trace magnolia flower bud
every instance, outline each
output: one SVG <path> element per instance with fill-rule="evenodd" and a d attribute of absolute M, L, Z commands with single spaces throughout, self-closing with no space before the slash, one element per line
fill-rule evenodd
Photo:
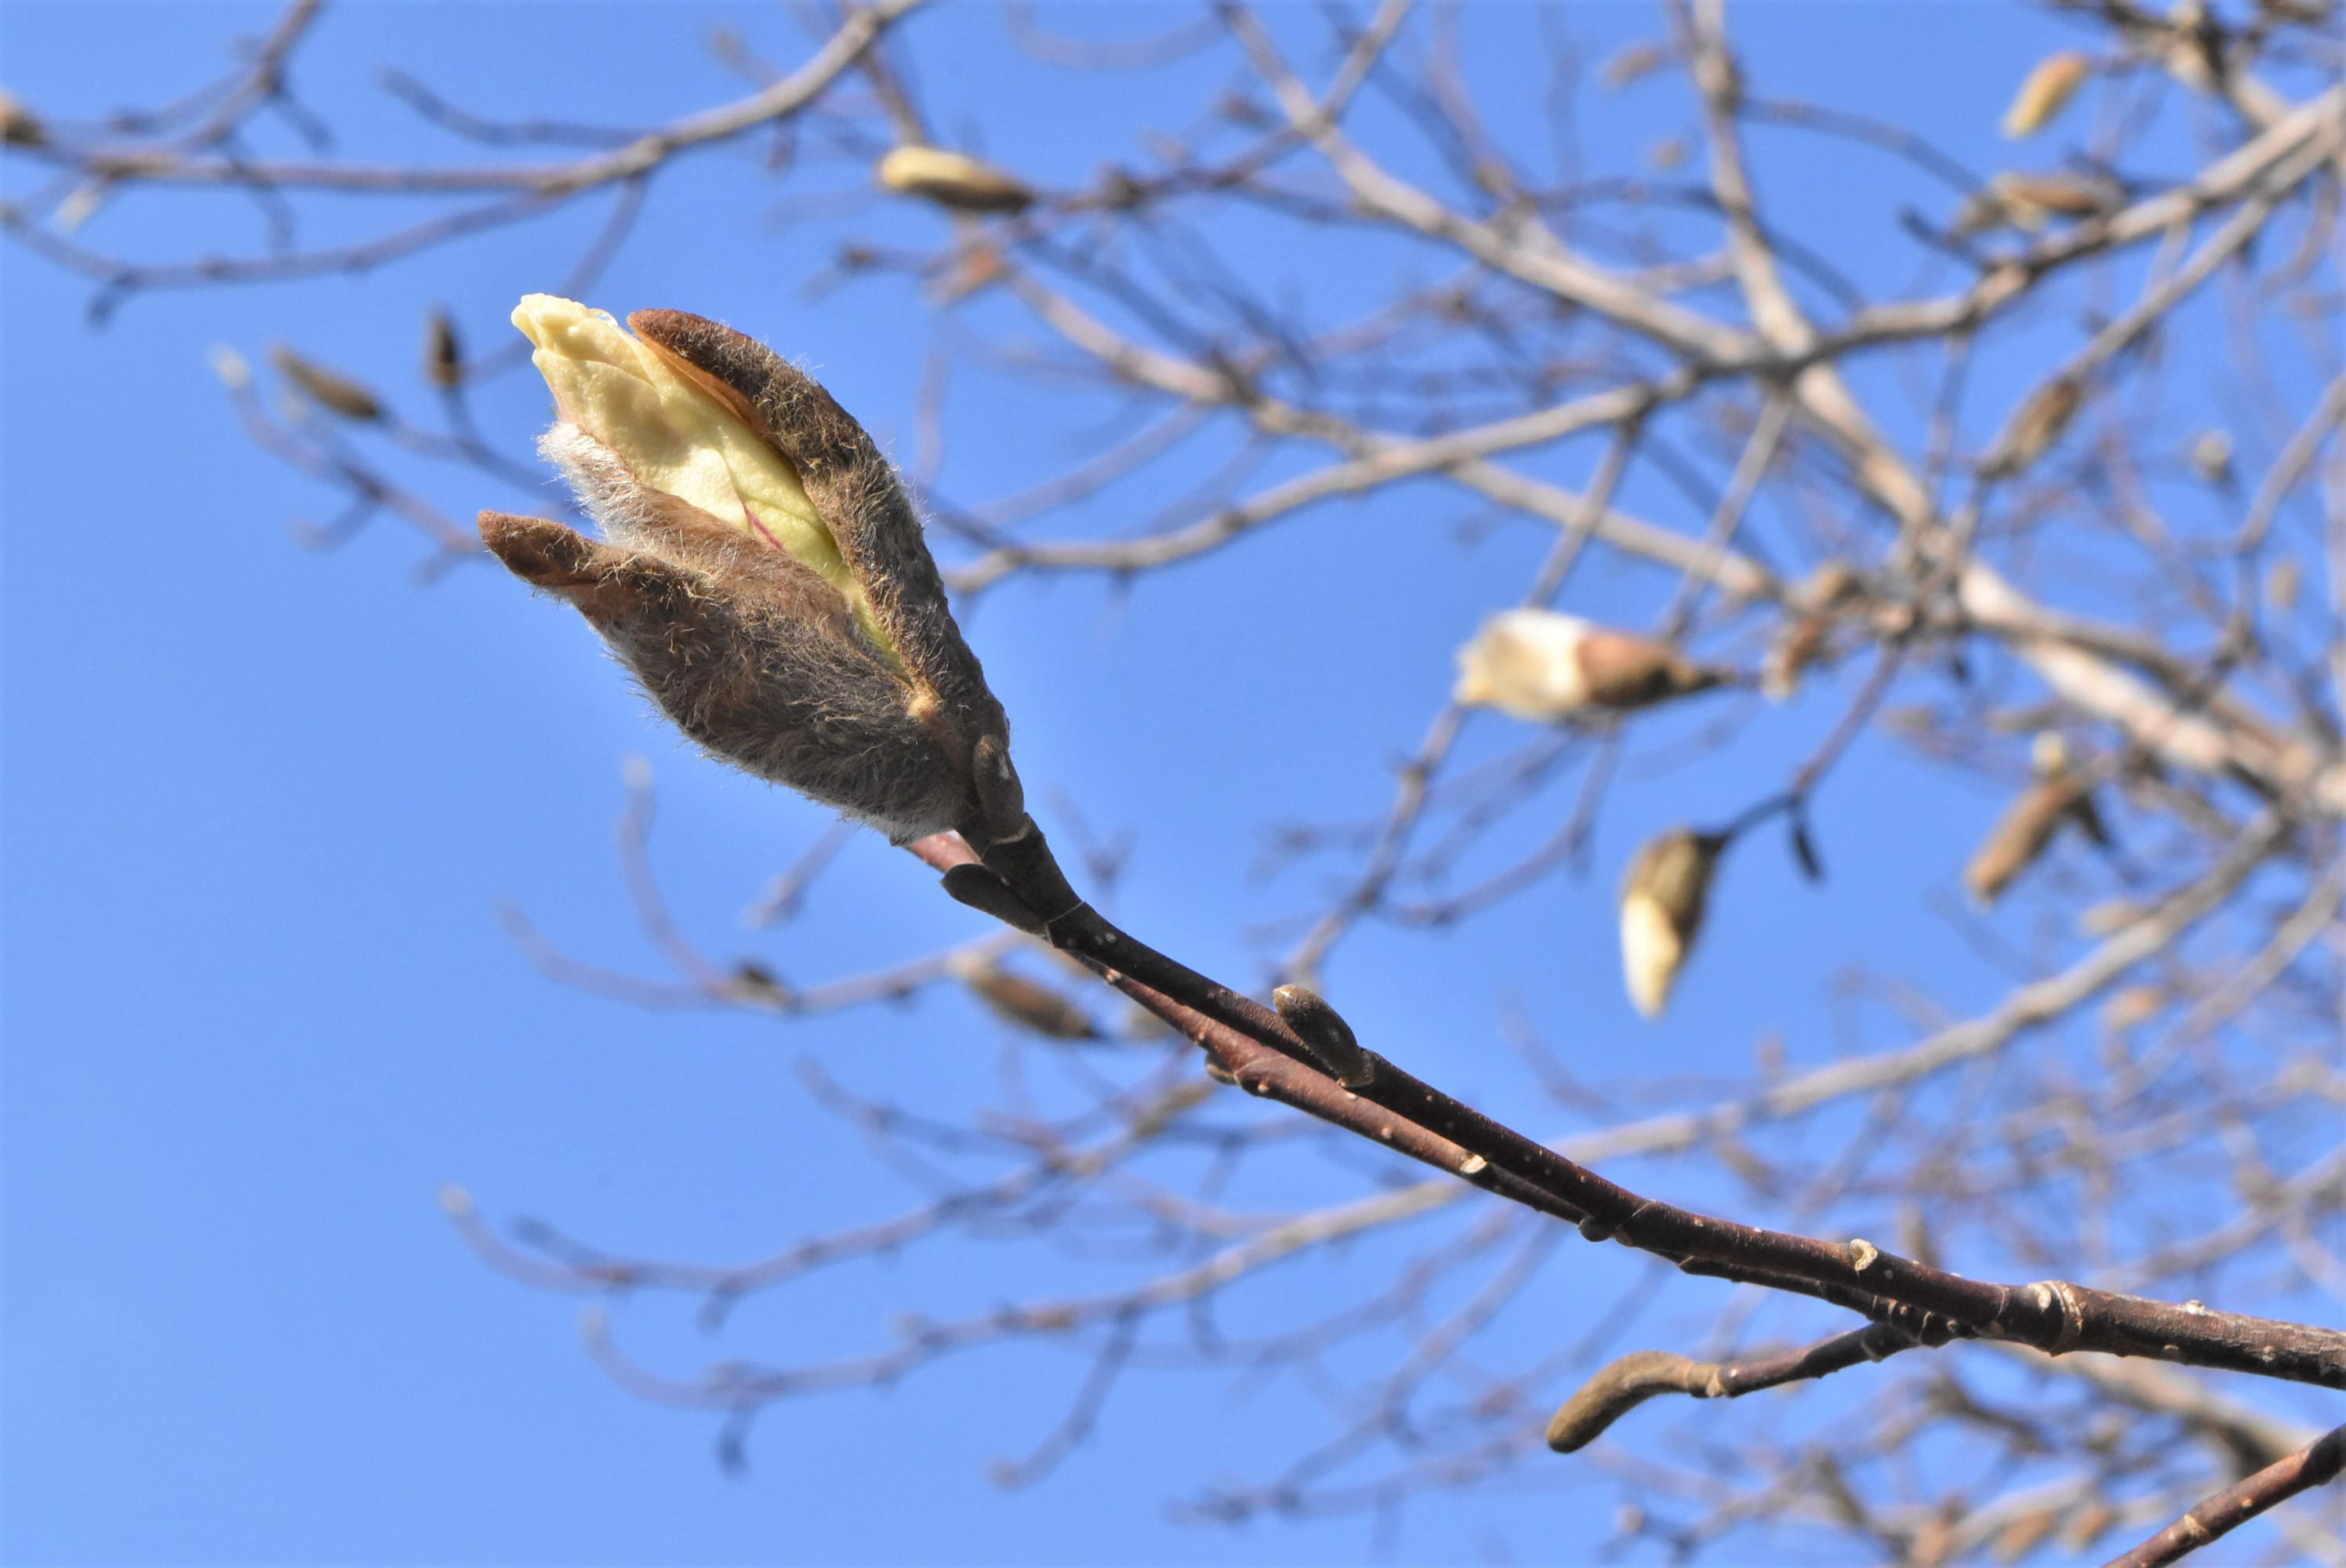
<path fill-rule="evenodd" d="M 984 214 L 1021 212 L 1034 202 L 1036 195 L 1031 188 L 1006 172 L 968 155 L 924 146 L 908 145 L 893 149 L 882 158 L 876 170 L 880 182 L 892 191 L 923 197 L 956 210 Z"/>
<path fill-rule="evenodd" d="M 1620 901 L 1620 929 L 1626 985 L 1633 1003 L 1648 1020 L 1660 1015 L 1702 924 L 1711 879 L 1728 841 L 1725 836 L 1677 829 L 1647 842 L 1637 853 L 1623 881 Z"/>
<path fill-rule="evenodd" d="M 464 364 L 460 340 L 454 321 L 444 309 L 434 309 L 428 319 L 424 366 L 426 377 L 434 386 L 444 391 L 455 389 L 462 384 L 464 374 Z"/>
<path fill-rule="evenodd" d="M 2013 417 L 1996 449 L 1983 467 L 1989 477 L 2003 477 L 2026 470 L 2060 440 L 2084 402 L 2084 387 L 2076 376 L 2063 374 L 2048 382 L 2033 392 Z"/>
<path fill-rule="evenodd" d="M 2295 557 L 2284 557 L 2274 564 L 2268 573 L 2265 581 L 2265 596 L 2270 606 L 2276 614 L 2286 615 L 2292 613 L 2297 606 L 2302 585 L 2301 567 Z"/>
<path fill-rule="evenodd" d="M 302 357 L 282 344 L 272 346 L 269 351 L 271 361 L 292 384 L 312 402 L 344 418 L 363 423 L 382 420 L 384 410 L 377 395 L 363 383 Z"/>
<path fill-rule="evenodd" d="M 1797 690 L 1803 676 L 1822 652 L 1830 624 L 1824 616 L 1808 614 L 1787 622 L 1771 641 L 1763 660 L 1760 677 L 1760 690 L 1770 701 L 1788 701 Z"/>
<path fill-rule="evenodd" d="M 48 139 L 46 127 L 36 114 L 12 95 L 0 89 L 0 140 L 13 146 L 37 147 L 45 145 Z"/>
<path fill-rule="evenodd" d="M 1627 710 L 1714 687 L 1726 678 L 1720 672 L 1698 668 L 1674 647 L 1647 638 L 1596 626 L 1577 617 L 1542 609 L 1520 608 L 1492 616 L 1459 655 L 1460 675 L 1453 694 L 1459 703 L 1489 707 L 1532 722 L 1556 721 L 1589 709 Z"/>
<path fill-rule="evenodd" d="M 2025 137 L 2041 129 L 2057 117 L 2090 76 L 2095 66 L 2090 56 L 2074 50 L 2054 54 L 2038 64 L 2025 80 L 2002 122 L 2003 134 L 2011 138 Z"/>
<path fill-rule="evenodd" d="M 1655 41 L 1641 41 L 1624 46 L 1606 60 L 1600 71 L 1601 83 L 1609 90 L 1620 90 L 1668 64 L 1672 55 L 1668 46 Z"/>
<path fill-rule="evenodd" d="M 957 952 L 948 960 L 947 970 L 997 1015 L 1020 1027 L 1047 1038 L 1067 1041 L 1098 1039 L 1101 1033 L 1090 1015 L 1083 1008 L 1053 989 L 1009 971 L 992 959 Z"/>
<path fill-rule="evenodd" d="M 233 392 L 242 392 L 250 386 L 252 378 L 250 363 L 233 346 L 224 343 L 214 343 L 208 351 L 208 362 L 226 388 Z"/>
<path fill-rule="evenodd" d="M 2112 210 L 2123 203 L 2125 192 L 2116 182 L 2106 179 L 2056 174 L 2001 173 L 1994 178 L 1990 188 L 2008 217 L 2018 227 L 2031 230 L 2040 229 L 2048 217 L 2084 218 Z"/>
<path fill-rule="evenodd" d="M 979 846 L 1016 838 L 1028 827 L 1001 709 L 954 622 L 909 497 L 869 436 L 817 383 L 756 341 L 703 318 L 667 310 L 635 313 L 632 338 L 608 316 L 550 296 L 529 295 L 514 313 L 556 400 L 558 419 L 540 446 L 564 471 L 608 543 L 595 543 L 552 521 L 483 513 L 482 536 L 512 571 L 578 607 L 672 720 L 715 756 L 869 821 L 901 843 L 952 827 Z"/>
<path fill-rule="evenodd" d="M 2108 837 L 2085 779 L 2075 767 L 2067 748 L 2057 734 L 2048 731 L 2037 737 L 2031 758 L 2036 780 L 2014 800 L 1977 849 L 1964 873 L 1967 889 L 1981 906 L 1992 905 L 2019 875 L 2043 857 L 2065 825 L 2075 823 L 2096 843 L 2108 843 Z"/>
<path fill-rule="evenodd" d="M 1822 654 L 1836 613 L 1862 592 L 1862 580 L 1849 564 L 1836 558 L 1821 563 L 1794 595 L 1794 602 L 1805 612 L 1788 620 L 1771 641 L 1760 670 L 1760 690 L 1771 700 L 1785 701 L 1796 691 L 1802 677 Z"/>
<path fill-rule="evenodd" d="M 2136 1027 L 2156 1016 L 2168 1005 L 2171 999 L 2164 987 L 2154 984 L 2139 984 L 2123 988 L 2111 994 L 2101 1009 L 2101 1020 L 2105 1028 L 2114 1033 Z"/>
<path fill-rule="evenodd" d="M 2234 483 L 2233 442 L 2228 432 L 2220 429 L 2210 429 L 2201 433 L 2194 441 L 2189 453 L 2190 464 L 2199 477 L 2210 484 L 2229 489 Z"/>

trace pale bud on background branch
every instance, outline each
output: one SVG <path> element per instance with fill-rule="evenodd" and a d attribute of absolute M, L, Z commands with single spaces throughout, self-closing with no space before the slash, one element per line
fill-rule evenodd
<path fill-rule="evenodd" d="M 1710 688 L 1729 678 L 1723 672 L 1699 667 L 1671 645 L 1592 624 L 1579 617 L 1542 609 L 1518 608 L 1492 616 L 1459 655 L 1460 675 L 1453 695 L 1462 704 L 1485 706 L 1530 722 L 1552 722 L 1593 710 L 1629 710 Z"/>
<path fill-rule="evenodd" d="M 384 407 L 372 390 L 354 379 L 299 355 L 291 348 L 280 344 L 269 349 L 270 361 L 291 383 L 311 401 L 338 415 L 358 423 L 377 423 L 384 417 Z"/>
<path fill-rule="evenodd" d="M 426 378 L 434 386 L 444 391 L 454 390 L 462 384 L 464 372 L 464 358 L 460 340 L 453 320 L 445 310 L 434 309 L 428 321 L 426 348 L 424 361 Z"/>
<path fill-rule="evenodd" d="M 2065 825 L 2074 822 L 2098 844 L 2108 840 L 2086 781 L 2073 764 L 2066 743 L 2049 731 L 2038 737 L 2032 756 L 2036 780 L 2013 802 L 1974 853 L 1964 872 L 1965 886 L 1981 905 L 1992 905 L 2023 872 L 2043 857 Z"/>
<path fill-rule="evenodd" d="M 2066 51 L 2045 58 L 2026 76 L 2001 124 L 2005 137 L 2017 139 L 2035 134 L 2057 117 L 2088 79 L 2094 69 L 2092 58 L 2079 52 Z"/>
<path fill-rule="evenodd" d="M 957 952 L 948 962 L 948 970 L 996 1015 L 1017 1026 L 1046 1038 L 1067 1041 L 1096 1040 L 1102 1033 L 1089 1013 L 1071 1000 L 1049 987 L 1007 970 L 993 958 Z"/>
<path fill-rule="evenodd" d="M 1680 828 L 1647 842 L 1634 858 L 1622 883 L 1619 921 L 1625 982 L 1633 1004 L 1649 1020 L 1661 1015 L 1702 925 L 1711 881 L 1728 837 Z"/>
<path fill-rule="evenodd" d="M 48 139 L 46 127 L 36 115 L 12 95 L 0 89 L 0 139 L 8 145 L 26 147 L 45 146 Z"/>
<path fill-rule="evenodd" d="M 893 192 L 923 198 L 955 210 L 977 214 L 1016 214 L 1033 204 L 1036 195 L 1031 188 L 1005 171 L 968 155 L 925 146 L 907 145 L 890 151 L 877 167 L 879 183 Z"/>

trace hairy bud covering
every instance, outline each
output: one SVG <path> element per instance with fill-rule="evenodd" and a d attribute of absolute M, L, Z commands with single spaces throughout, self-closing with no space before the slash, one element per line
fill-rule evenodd
<path fill-rule="evenodd" d="M 598 543 L 547 520 L 484 513 L 482 537 L 513 572 L 577 606 L 671 719 L 717 757 L 848 812 L 903 842 L 951 827 L 980 844 L 1016 837 L 1026 827 L 1022 795 L 1008 758 L 1006 719 L 954 622 L 910 497 L 867 433 L 817 383 L 757 341 L 697 315 L 663 311 L 636 312 L 632 337 L 607 314 L 535 294 L 515 314 L 557 401 L 558 421 L 541 443 L 606 535 Z"/>

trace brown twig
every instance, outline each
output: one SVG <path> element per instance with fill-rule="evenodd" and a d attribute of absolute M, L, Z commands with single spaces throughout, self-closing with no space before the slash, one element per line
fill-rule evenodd
<path fill-rule="evenodd" d="M 2109 1560 L 2106 1568 L 2157 1568 L 2178 1561 L 2299 1493 L 2336 1479 L 2346 1466 L 2346 1425 L 2334 1429 L 2312 1443 L 2200 1502 L 2176 1522 L 2131 1550 Z"/>

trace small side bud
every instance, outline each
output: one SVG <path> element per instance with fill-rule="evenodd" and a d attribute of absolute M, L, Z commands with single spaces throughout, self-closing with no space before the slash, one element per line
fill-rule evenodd
<path fill-rule="evenodd" d="M 2192 468 L 2202 480 L 2222 488 L 2230 488 L 2235 481 L 2233 441 L 2227 431 L 2211 429 L 2201 433 L 2194 441 L 2188 456 Z"/>
<path fill-rule="evenodd" d="M 432 385 L 444 391 L 452 391 L 461 386 L 464 378 L 464 364 L 461 343 L 454 320 L 444 309 L 434 309 L 428 318 L 424 360 L 425 376 Z"/>
<path fill-rule="evenodd" d="M 1661 1014 L 1703 922 L 1710 884 L 1728 840 L 1723 835 L 1701 833 L 1681 827 L 1647 842 L 1634 858 L 1622 883 L 1619 919 L 1625 982 L 1630 998 L 1641 1014 L 1651 1020 Z"/>
<path fill-rule="evenodd" d="M 2084 219 L 2114 210 L 2124 203 L 2125 190 L 2113 180 L 2061 174 L 2007 173 L 1996 175 L 1989 186 L 1992 197 L 2000 206 L 2003 217 L 2014 227 L 2033 232 L 2043 228 L 2050 218 Z"/>
<path fill-rule="evenodd" d="M 1608 90 L 1618 91 L 1659 69 L 1669 62 L 1672 55 L 1668 46 L 1651 39 L 1627 45 L 1608 58 L 1600 69 L 1600 81 Z"/>
<path fill-rule="evenodd" d="M 344 418 L 360 423 L 379 423 L 384 416 L 384 407 L 374 392 L 362 382 L 299 355 L 288 346 L 278 344 L 270 349 L 270 359 L 287 380 L 311 402 Z"/>
<path fill-rule="evenodd" d="M 1342 1086 L 1356 1090 L 1374 1081 L 1378 1058 L 1360 1046 L 1349 1024 L 1318 993 L 1304 986 L 1290 984 L 1278 987 L 1271 995 L 1276 1010 L 1311 1054 L 1318 1064 Z"/>
<path fill-rule="evenodd" d="M 35 113 L 12 95 L 0 89 L 0 140 L 11 146 L 37 147 L 46 145 L 48 139 L 46 127 Z"/>
<path fill-rule="evenodd" d="M 976 214 L 1017 214 L 1035 202 L 1035 190 L 1007 172 L 968 155 L 926 146 L 910 145 L 895 148 L 882 159 L 876 170 L 879 182 L 890 190 L 929 199 L 954 210 Z"/>
<path fill-rule="evenodd" d="M 995 733 L 980 737 L 973 749 L 973 777 L 983 819 L 995 840 L 1018 838 L 1029 826 L 1022 786 L 1011 759 L 1006 738 Z"/>
<path fill-rule="evenodd" d="M 1822 654 L 1831 623 L 1825 616 L 1811 614 L 1797 616 L 1785 623 L 1770 641 L 1761 667 L 1760 690 L 1771 701 L 1788 701 L 1797 691 L 1803 677 Z"/>
<path fill-rule="evenodd" d="M 471 1217 L 475 1212 L 475 1203 L 468 1190 L 459 1185 L 451 1184 L 442 1186 L 437 1195 L 438 1207 L 451 1218 L 462 1220 Z"/>
<path fill-rule="evenodd" d="M 1761 692 L 1771 700 L 1786 700 L 1796 691 L 1803 676 L 1826 652 L 1830 633 L 1837 616 L 1863 595 L 1865 584 L 1854 567 L 1839 558 L 1823 561 L 1796 590 L 1791 600 L 1800 613 L 1788 619 L 1770 642 L 1760 673 Z"/>
<path fill-rule="evenodd" d="M 251 366 L 243 355 L 230 344 L 217 342 L 208 351 L 208 361 L 214 373 L 231 392 L 241 392 L 250 388 L 252 379 Z"/>
<path fill-rule="evenodd" d="M 2154 1018 L 2170 1003 L 2171 998 L 2164 986 L 2144 984 L 2122 988 L 2108 998 L 2101 1010 L 2101 1021 L 2105 1029 L 2112 1033 L 2123 1033 Z"/>
<path fill-rule="evenodd" d="M 1013 891 L 998 874 L 983 865 L 966 863 L 953 867 L 944 873 L 941 882 L 948 896 L 1027 934 L 1041 937 L 1046 934 L 1047 921 Z"/>
<path fill-rule="evenodd" d="M 2297 607 L 2302 585 L 2302 569 L 2295 557 L 2283 557 L 2274 563 L 2265 577 L 2264 593 L 2269 607 L 2278 615 L 2290 615 Z"/>
<path fill-rule="evenodd" d="M 770 1006 L 784 1006 L 790 1002 L 790 993 L 778 975 L 768 966 L 756 959 L 745 958 L 736 962 L 729 978 L 729 988 L 734 996 L 744 1001 Z"/>

